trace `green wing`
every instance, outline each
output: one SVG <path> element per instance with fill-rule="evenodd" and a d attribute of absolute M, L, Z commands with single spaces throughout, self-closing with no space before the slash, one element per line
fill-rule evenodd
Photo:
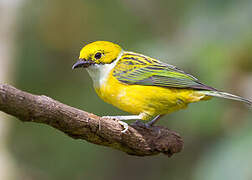
<path fill-rule="evenodd" d="M 134 84 L 138 85 L 153 86 L 167 87 L 174 88 L 188 88 L 192 89 L 211 90 L 217 90 L 213 88 L 205 85 L 200 82 L 194 77 L 192 75 L 188 74 L 174 66 L 160 62 L 152 58 L 144 56 L 139 54 L 133 53 L 125 53 L 118 62 L 113 71 L 113 76 L 119 80 L 119 81 L 124 83 L 133 85 Z"/>

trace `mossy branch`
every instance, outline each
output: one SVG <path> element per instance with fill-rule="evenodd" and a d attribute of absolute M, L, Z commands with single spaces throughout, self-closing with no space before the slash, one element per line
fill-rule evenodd
<path fill-rule="evenodd" d="M 126 133 L 120 133 L 123 129 L 120 124 L 116 121 L 109 119 L 102 118 L 93 114 L 77 109 L 61 103 L 46 96 L 40 96 L 31 94 L 17 89 L 9 85 L 3 84 L 0 83 L 0 110 L 8 114 L 12 115 L 25 122 L 33 122 L 46 124 L 55 128 L 76 139 L 82 139 L 95 144 L 106 146 L 123 151 L 131 155 L 142 156 L 157 155 L 155 154 L 163 153 L 169 156 L 182 150 L 183 146 L 183 141 L 179 134 L 164 127 L 160 126 L 155 126 L 148 129 L 140 123 L 135 123 L 131 125 Z"/>

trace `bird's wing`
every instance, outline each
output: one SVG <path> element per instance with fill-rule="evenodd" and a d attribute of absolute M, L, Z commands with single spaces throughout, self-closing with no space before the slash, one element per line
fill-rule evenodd
<path fill-rule="evenodd" d="M 132 85 L 159 86 L 161 87 L 180 88 L 198 89 L 203 90 L 217 90 L 205 85 L 200 82 L 196 78 L 189 74 L 188 74 L 174 66 L 160 62 L 154 59 L 140 54 L 132 53 L 125 53 L 118 62 L 114 69 L 113 74 L 114 77 L 121 82 Z"/>

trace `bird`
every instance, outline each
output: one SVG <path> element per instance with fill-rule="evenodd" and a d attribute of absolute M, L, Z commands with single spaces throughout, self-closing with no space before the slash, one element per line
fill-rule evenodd
<path fill-rule="evenodd" d="M 163 116 L 187 107 L 191 103 L 198 102 L 204 100 L 208 100 L 214 97 L 230 99 L 246 103 L 250 106 L 252 106 L 252 101 L 248 99 L 225 92 L 223 92 L 202 83 L 192 75 L 185 72 L 176 66 L 165 63 L 159 60 L 139 53 L 123 50 L 121 46 L 115 43 L 108 41 L 95 41 L 86 45 L 81 49 L 78 61 L 72 66 L 72 69 L 81 68 L 85 68 L 92 79 L 94 88 L 99 97 L 106 102 L 113 105 L 118 108 L 131 114 L 132 115 L 116 116 L 103 116 L 103 117 L 117 120 L 124 128 L 121 132 L 125 133 L 128 129 L 128 125 L 124 120 L 147 120 L 146 127 L 151 127 Z"/>

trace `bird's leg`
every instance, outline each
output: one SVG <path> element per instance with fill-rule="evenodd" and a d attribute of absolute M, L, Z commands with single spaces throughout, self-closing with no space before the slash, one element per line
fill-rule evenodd
<path fill-rule="evenodd" d="M 142 113 L 138 115 L 119 116 L 102 116 L 102 118 L 107 118 L 111 119 L 118 120 L 119 124 L 123 126 L 124 130 L 120 132 L 125 133 L 128 129 L 128 124 L 122 121 L 129 120 L 137 120 L 136 122 L 136 123 L 140 122 L 138 120 L 142 120 L 145 115 L 146 117 L 146 114 L 144 113 Z M 150 122 L 143 124 L 143 125 L 148 128 L 154 125 L 163 115 L 158 115 L 154 117 L 154 120 L 153 118 Z"/>
<path fill-rule="evenodd" d="M 118 120 L 118 123 L 123 126 L 124 130 L 120 132 L 125 133 L 128 129 L 128 124 L 122 121 L 123 120 L 138 120 L 142 119 L 141 113 L 140 115 L 136 115 L 120 116 L 102 116 L 102 118 L 107 118 L 111 119 Z"/>
<path fill-rule="evenodd" d="M 102 116 L 102 118 L 106 118 L 120 120 L 132 120 L 141 119 L 140 115 L 130 115 L 126 116 L 127 115 L 123 116 Z"/>
<path fill-rule="evenodd" d="M 157 121 L 158 123 L 158 120 L 164 115 L 156 115 L 158 116 L 154 117 L 155 118 L 150 121 L 151 122 L 146 123 L 147 128 L 148 127 L 153 126 Z"/>

